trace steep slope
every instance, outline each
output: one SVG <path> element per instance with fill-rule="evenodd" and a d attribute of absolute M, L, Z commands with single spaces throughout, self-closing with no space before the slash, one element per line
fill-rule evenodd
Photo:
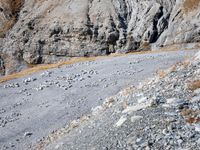
<path fill-rule="evenodd" d="M 3 39 L 6 35 L 7 31 L 13 27 L 16 22 L 18 18 L 18 14 L 21 8 L 24 3 L 24 0 L 1 0 L 0 3 L 0 75 L 3 74 L 5 74 L 5 68 L 4 63 L 2 59 L 2 55 L 1 51 L 3 48 Z M 10 64 L 14 64 L 16 62 L 14 62 Z M 3 56 L 6 57 L 8 56 Z M 8 67 L 9 69 L 9 66 Z"/>
<path fill-rule="evenodd" d="M 90 113 L 92 108 L 102 104 L 106 98 L 116 94 L 122 89 L 123 89 L 130 85 L 137 86 L 139 82 L 151 77 L 153 77 L 157 70 L 161 70 L 167 68 L 173 64 L 181 61 L 185 59 L 185 57 L 192 57 L 198 50 L 192 50 L 190 51 L 179 51 L 142 54 L 129 54 L 117 57 L 109 57 L 106 59 L 100 59 L 68 65 L 57 68 L 51 69 L 9 81 L 0 84 L 0 149 L 23 150 L 31 149 L 30 147 L 51 133 L 67 125 L 73 120 Z M 70 148 L 63 148 L 68 150 Z M 108 115 L 109 118 L 112 115 Z"/>
<path fill-rule="evenodd" d="M 6 32 L 14 25 L 16 21 L 18 16 L 18 12 L 20 11 L 21 7 L 23 4 L 24 3 L 23 0 L 11 0 L 13 1 L 7 0 L 1 0 L 0 5 L 0 37 L 2 38 L 4 37 Z"/>
<path fill-rule="evenodd" d="M 30 1 L 25 1 L 19 15 L 17 23 L 13 27 L 7 34 L 1 45 L 2 45 L 0 54 L 3 61 L 4 62 L 5 72 L 7 74 L 20 70 L 28 64 L 47 63 L 58 61 L 64 57 L 100 55 L 103 55 L 115 52 L 125 52 L 137 50 L 154 49 L 168 45 L 184 43 L 199 42 L 200 23 L 199 0 L 144 0 L 140 1 L 136 0 L 60 0 L 56 1 L 52 0 L 28 0 Z"/>
<path fill-rule="evenodd" d="M 56 149 L 60 150 L 69 149 L 67 150 L 80 149 L 85 150 L 92 149 L 96 150 L 103 149 L 117 149 L 121 150 L 128 149 L 138 150 L 142 149 L 147 150 L 154 150 L 163 149 L 170 150 L 175 149 L 180 150 L 184 149 L 193 150 L 200 150 L 200 93 L 200 60 L 192 60 L 190 61 L 185 61 L 175 65 L 158 76 L 147 82 L 145 82 L 136 88 L 127 88 L 116 95 L 107 99 L 102 105 L 94 109 L 92 114 L 83 117 L 74 121 L 68 126 L 51 134 L 37 146 L 37 149 L 46 149 L 50 150 Z M 200 53 L 198 55 L 199 58 Z"/>

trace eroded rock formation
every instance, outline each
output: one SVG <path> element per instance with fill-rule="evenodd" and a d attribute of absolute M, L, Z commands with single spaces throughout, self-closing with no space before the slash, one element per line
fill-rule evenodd
<path fill-rule="evenodd" d="M 126 52 L 138 50 L 152 49 L 179 43 L 191 43 L 200 41 L 200 21 L 199 0 L 56 0 L 28 0 L 17 2 L 13 5 L 8 5 L 9 0 L 0 2 L 0 25 L 2 32 L 6 36 L 1 36 L 0 57 L 5 67 L 5 73 L 8 74 L 20 70 L 30 64 L 47 63 L 54 62 L 64 57 L 104 55 L 116 52 Z M 11 24 L 8 29 L 4 27 L 5 22 L 10 22 L 14 20 L 15 24 Z M 12 10 L 13 6 L 16 9 Z"/>

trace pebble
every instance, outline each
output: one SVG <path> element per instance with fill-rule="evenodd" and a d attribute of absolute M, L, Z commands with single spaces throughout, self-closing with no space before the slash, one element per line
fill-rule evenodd
<path fill-rule="evenodd" d="M 3 108 L 0 109 L 0 114 L 2 114 L 6 112 L 7 111 Z"/>
<path fill-rule="evenodd" d="M 27 84 L 32 81 L 31 78 L 30 78 L 23 80 L 23 83 Z"/>
<path fill-rule="evenodd" d="M 44 77 L 50 77 L 50 75 L 54 72 L 48 71 L 46 71 L 42 73 L 41 76 Z"/>
<path fill-rule="evenodd" d="M 124 109 L 122 113 L 126 113 L 129 114 L 136 111 L 140 111 L 139 110 L 147 108 L 148 106 L 148 105 L 143 103 L 141 104 L 136 104 L 133 106 L 128 106 L 125 110 Z"/>
<path fill-rule="evenodd" d="M 161 132 L 165 135 L 169 133 L 167 130 L 167 129 L 165 129 Z"/>
<path fill-rule="evenodd" d="M 200 124 L 195 124 L 195 131 L 200 132 Z"/>
<path fill-rule="evenodd" d="M 19 91 L 19 93 L 23 93 L 27 91 L 29 89 L 23 89 Z"/>
<path fill-rule="evenodd" d="M 148 98 L 146 97 L 140 97 L 142 98 L 138 99 L 138 103 L 143 103 L 147 102 Z"/>
<path fill-rule="evenodd" d="M 192 96 L 191 102 L 195 102 L 193 103 L 198 102 L 200 101 L 200 95 L 198 95 L 193 97 Z"/>
<path fill-rule="evenodd" d="M 107 84 L 102 87 L 105 88 L 106 88 L 110 85 Z"/>
<path fill-rule="evenodd" d="M 32 136 L 33 133 L 31 132 L 25 132 L 24 135 L 24 137 L 28 137 Z"/>
<path fill-rule="evenodd" d="M 179 139 L 178 141 L 177 139 L 177 142 L 180 146 L 183 142 L 183 140 Z"/>
<path fill-rule="evenodd" d="M 144 140 L 141 138 L 137 138 L 136 141 L 137 144 L 139 144 Z"/>
<path fill-rule="evenodd" d="M 144 117 L 140 116 L 132 116 L 131 119 L 132 124 L 133 123 L 137 121 L 142 119 Z"/>
<path fill-rule="evenodd" d="M 80 80 L 78 81 L 81 81 L 86 80 L 82 77 L 78 79 Z"/>
<path fill-rule="evenodd" d="M 61 147 L 65 144 L 62 143 L 60 143 L 55 146 L 55 150 L 59 149 Z"/>
<path fill-rule="evenodd" d="M 200 147 L 200 137 L 197 141 L 197 143 Z"/>
<path fill-rule="evenodd" d="M 122 126 L 127 119 L 125 116 L 122 116 L 114 126 L 114 127 L 118 127 Z"/>
<path fill-rule="evenodd" d="M 50 86 L 46 84 L 42 84 L 40 85 L 38 86 L 40 87 L 35 88 L 35 90 L 40 91 L 44 90 L 44 89 L 49 87 Z"/>
<path fill-rule="evenodd" d="M 149 100 L 150 106 L 151 107 L 153 107 L 158 105 L 159 103 L 160 102 L 156 99 L 152 98 Z"/>
<path fill-rule="evenodd" d="M 176 107 L 176 106 L 179 106 L 185 103 L 185 101 L 181 99 L 177 99 L 177 98 L 171 98 L 166 100 L 166 104 L 164 104 L 164 106 L 170 107 L 170 106 L 175 106 Z M 167 105 L 166 105 L 167 104 Z"/>
<path fill-rule="evenodd" d="M 20 87 L 20 84 L 18 83 L 10 83 L 5 85 L 2 87 L 6 89 L 7 88 L 16 88 Z"/>
<path fill-rule="evenodd" d="M 200 88 L 193 91 L 195 92 L 192 93 L 196 94 L 200 94 Z"/>

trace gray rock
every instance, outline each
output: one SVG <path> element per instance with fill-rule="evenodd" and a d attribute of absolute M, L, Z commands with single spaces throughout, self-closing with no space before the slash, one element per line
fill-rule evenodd
<path fill-rule="evenodd" d="M 198 1 L 192 1 L 192 4 L 188 3 L 189 0 L 184 1 L 168 0 L 151 0 L 147 1 L 129 0 L 92 0 L 76 1 L 66 0 L 68 1 L 61 0 L 59 3 L 53 0 L 45 1 L 36 1 L 32 0 L 26 1 L 19 0 L 19 3 L 13 3 L 12 7 L 8 5 L 9 0 L 4 0 L 0 2 L 0 29 L 0 57 L 0 74 L 7 74 L 21 70 L 27 67 L 27 64 L 35 64 L 56 62 L 67 59 L 64 57 L 85 56 L 89 56 L 104 55 L 116 52 L 126 52 L 138 50 L 155 49 L 165 46 L 182 43 L 190 43 L 199 42 L 200 38 L 199 34 L 200 28 L 200 24 L 198 20 L 200 19 Z M 180 47 L 186 48 L 186 44 L 182 44 Z M 11 23 L 16 16 L 16 22 Z M 10 28 L 4 25 L 10 23 Z M 188 48 L 195 47 L 194 44 Z"/>
<path fill-rule="evenodd" d="M 29 132 L 25 132 L 24 135 L 24 137 L 29 137 L 34 133 Z"/>

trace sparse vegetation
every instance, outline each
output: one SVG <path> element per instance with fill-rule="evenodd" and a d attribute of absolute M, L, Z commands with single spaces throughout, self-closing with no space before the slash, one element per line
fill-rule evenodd
<path fill-rule="evenodd" d="M 196 10 L 199 6 L 200 2 L 199 0 L 185 0 L 184 4 L 183 2 L 183 9 L 185 14 L 186 12 L 186 14 L 194 10 L 195 8 Z"/>
<path fill-rule="evenodd" d="M 16 16 L 16 12 L 17 14 L 20 10 L 20 9 L 24 3 L 24 0 L 12 0 L 11 2 L 10 0 L 10 5 L 12 12 L 12 14 Z"/>
<path fill-rule="evenodd" d="M 181 111 L 181 115 L 185 118 L 187 123 L 191 124 L 200 122 L 200 118 L 197 116 L 199 115 L 199 111 L 191 109 L 184 109 Z"/>
<path fill-rule="evenodd" d="M 97 59 L 103 59 L 111 57 L 118 57 L 128 55 L 126 54 L 120 54 L 114 53 L 108 56 L 89 57 L 84 57 L 74 58 L 68 61 L 64 62 L 60 62 L 55 64 L 51 64 L 35 65 L 30 65 L 29 68 L 18 73 L 16 73 L 2 77 L 1 79 L 0 77 L 0 83 L 4 82 L 18 78 L 35 73 L 40 71 L 49 69 L 54 68 L 56 68 L 64 65 L 68 65 L 80 62 L 89 61 L 93 61 Z M 175 51 L 177 50 L 173 50 L 169 49 L 171 50 L 167 50 L 149 51 L 144 51 L 132 52 L 128 54 L 136 54 L 136 55 L 152 53 L 162 53 L 168 51 Z M 165 77 L 167 74 L 167 72 L 163 70 L 160 70 L 156 72 L 160 77 L 161 78 Z M 173 69 L 172 70 L 173 72 Z"/>
<path fill-rule="evenodd" d="M 15 21 L 15 20 L 13 17 L 12 19 L 4 23 L 5 24 L 1 27 L 3 28 L 0 28 L 0 38 L 1 38 L 5 37 L 5 33 L 14 25 Z"/>
<path fill-rule="evenodd" d="M 5 33 L 11 28 L 12 28 L 12 27 L 15 23 L 18 17 L 18 12 L 19 14 L 20 9 L 22 6 L 24 2 L 24 0 L 9 0 L 5 2 L 8 3 L 9 6 L 11 11 L 11 18 L 3 24 L 3 25 L 0 29 L 0 38 L 1 38 L 5 37 Z"/>
<path fill-rule="evenodd" d="M 175 72 L 177 69 L 177 65 L 173 65 L 170 69 L 170 72 Z"/>
<path fill-rule="evenodd" d="M 60 67 L 64 65 L 68 65 L 80 62 L 87 61 L 92 61 L 96 59 L 95 57 L 83 57 L 79 58 L 74 58 L 69 61 L 56 63 L 57 64 L 50 64 L 38 65 L 34 67 L 27 69 L 24 70 L 18 73 L 10 74 L 12 75 L 5 76 L 1 78 L 0 79 L 0 83 L 4 82 L 18 78 L 23 77 L 23 76 L 32 74 L 36 72 L 38 72 L 44 70 L 50 69 L 52 68 L 56 68 Z"/>
<path fill-rule="evenodd" d="M 188 87 L 190 91 L 191 89 L 193 91 L 200 88 L 200 80 L 194 80 L 196 81 L 191 81 L 193 82 L 189 83 Z"/>
<path fill-rule="evenodd" d="M 166 75 L 170 73 L 175 72 L 177 71 L 177 67 L 178 63 L 176 64 L 171 66 L 169 69 L 165 70 L 158 70 L 157 73 L 160 78 L 162 78 L 166 77 Z"/>
<path fill-rule="evenodd" d="M 183 61 L 182 64 L 186 69 L 191 63 L 191 61 L 187 60 L 185 61 Z"/>
<path fill-rule="evenodd" d="M 166 71 L 162 70 L 158 70 L 157 73 L 160 78 L 164 78 L 167 74 Z"/>

